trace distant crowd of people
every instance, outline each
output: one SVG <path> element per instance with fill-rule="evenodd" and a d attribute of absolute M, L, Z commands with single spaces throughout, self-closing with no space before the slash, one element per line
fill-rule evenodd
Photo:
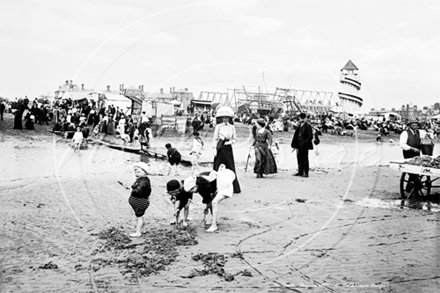
<path fill-rule="evenodd" d="M 406 119 L 397 120 L 392 118 L 386 119 L 385 118 L 381 119 L 350 117 L 343 118 L 331 115 L 320 116 L 314 115 L 309 115 L 309 120 L 314 129 L 318 130 L 323 133 L 327 133 L 335 135 L 349 136 L 353 136 L 354 130 L 373 130 L 377 131 L 379 136 L 387 136 L 392 133 L 399 134 L 406 130 Z M 261 116 L 255 113 L 252 114 L 243 114 L 235 117 L 234 120 L 250 125 L 257 119 L 261 118 L 265 120 L 267 124 L 267 128 L 273 131 L 287 131 L 290 129 L 296 129 L 301 119 L 297 116 L 290 116 L 286 115 L 275 119 L 269 116 Z M 417 120 L 421 129 L 431 132 L 436 136 L 440 133 L 440 124 L 435 121 L 428 122 L 428 121 Z"/>
<path fill-rule="evenodd" d="M 125 144 L 132 143 L 139 139 L 140 144 L 148 147 L 150 119 L 144 113 L 140 118 L 135 119 L 129 114 L 124 113 L 123 109 L 110 105 L 106 105 L 98 103 L 93 100 L 88 100 L 74 101 L 70 99 L 62 99 L 55 101 L 51 107 L 47 104 L 42 103 L 37 100 L 31 101 L 27 97 L 14 100 L 11 106 L 14 116 L 14 129 L 23 129 L 33 130 L 35 124 L 44 125 L 48 125 L 52 122 L 52 131 L 62 133 L 81 131 L 85 142 L 90 135 L 97 136 L 100 134 L 106 134 L 110 135 L 119 134 Z"/>

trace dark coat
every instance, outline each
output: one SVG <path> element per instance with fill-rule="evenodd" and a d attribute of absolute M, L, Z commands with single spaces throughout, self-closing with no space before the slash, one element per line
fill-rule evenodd
<path fill-rule="evenodd" d="M 148 177 L 142 177 L 138 179 L 137 179 L 132 186 L 132 189 L 131 196 L 138 198 L 149 198 L 149 197 L 151 193 L 151 186 L 150 181 Z"/>
<path fill-rule="evenodd" d="M 313 131 L 311 126 L 309 123 L 305 122 L 302 126 L 297 128 L 295 132 L 291 143 L 291 147 L 294 148 L 299 149 L 306 148 L 310 150 L 314 149 L 313 148 L 313 142 L 312 144 L 313 136 Z"/>
<path fill-rule="evenodd" d="M 197 131 L 197 132 L 203 129 L 204 125 L 204 123 L 196 118 L 195 117 L 191 124 L 193 128 L 194 133 L 195 132 Z"/>

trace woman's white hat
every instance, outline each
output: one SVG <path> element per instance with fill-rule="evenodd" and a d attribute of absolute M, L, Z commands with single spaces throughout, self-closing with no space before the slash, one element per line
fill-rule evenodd
<path fill-rule="evenodd" d="M 216 114 L 216 117 L 234 117 L 234 112 L 230 107 L 226 106 L 221 106 L 223 107 L 219 107 Z"/>

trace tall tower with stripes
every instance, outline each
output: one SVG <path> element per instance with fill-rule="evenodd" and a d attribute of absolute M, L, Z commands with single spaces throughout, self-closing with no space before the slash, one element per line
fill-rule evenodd
<path fill-rule="evenodd" d="M 340 82 L 342 86 L 341 92 L 338 93 L 340 101 L 340 105 L 343 111 L 350 114 L 354 114 L 359 112 L 364 100 L 360 97 L 359 92 L 361 88 L 360 76 L 359 75 L 359 70 L 350 59 L 346 64 L 341 70 L 340 78 Z"/>

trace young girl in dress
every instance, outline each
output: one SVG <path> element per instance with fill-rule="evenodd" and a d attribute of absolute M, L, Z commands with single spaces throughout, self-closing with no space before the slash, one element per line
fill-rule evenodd
<path fill-rule="evenodd" d="M 80 151 L 81 146 L 84 136 L 83 138 L 83 134 L 80 128 L 81 127 L 77 127 L 77 130 L 74 135 L 72 139 L 72 141 L 74 144 L 74 151 Z"/>
<path fill-rule="evenodd" d="M 193 135 L 194 135 L 193 142 L 193 146 L 190 155 L 192 159 L 192 167 L 191 176 L 196 175 L 200 173 L 200 168 L 198 162 L 199 158 L 201 154 L 201 150 L 204 144 L 199 134 L 199 132 L 195 131 Z M 197 171 L 196 173 L 195 175 L 195 171 Z"/>

